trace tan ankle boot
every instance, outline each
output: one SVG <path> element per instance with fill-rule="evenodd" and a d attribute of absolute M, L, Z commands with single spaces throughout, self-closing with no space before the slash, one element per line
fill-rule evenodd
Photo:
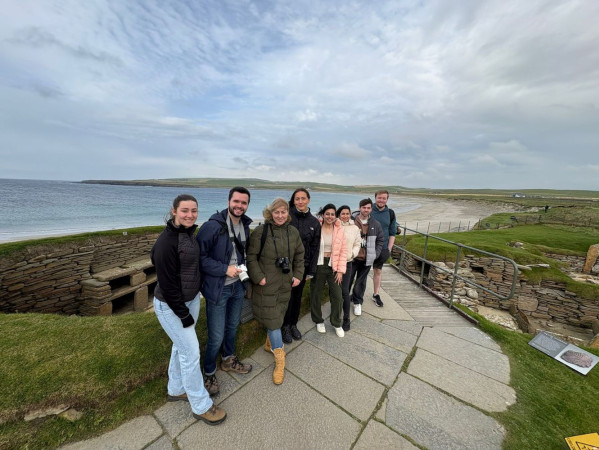
<path fill-rule="evenodd" d="M 284 380 L 285 362 L 285 353 L 283 348 L 278 348 L 271 351 L 274 353 L 275 363 L 275 367 L 273 373 L 273 380 L 274 384 L 278 385 L 282 384 Z"/>
<path fill-rule="evenodd" d="M 264 346 L 264 350 L 268 352 L 270 352 L 272 351 L 271 347 L 271 343 L 268 335 L 267 334 L 266 339 Z"/>

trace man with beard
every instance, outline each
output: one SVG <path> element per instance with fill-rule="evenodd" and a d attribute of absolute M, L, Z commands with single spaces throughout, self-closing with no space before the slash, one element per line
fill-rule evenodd
<path fill-rule="evenodd" d="M 237 330 L 240 320 L 245 290 L 244 280 L 248 278 L 245 267 L 246 250 L 249 239 L 249 225 L 252 221 L 245 213 L 250 203 L 250 193 L 245 187 L 233 187 L 229 193 L 228 209 L 216 213 L 200 227 L 197 238 L 200 248 L 201 291 L 206 300 L 206 307 L 208 338 L 204 359 L 205 387 L 211 396 L 218 395 L 219 387 L 215 374 L 218 354 L 222 347 L 220 368 L 224 371 L 245 374 L 252 370 L 252 366 L 239 361 L 235 353 L 235 343 Z"/>

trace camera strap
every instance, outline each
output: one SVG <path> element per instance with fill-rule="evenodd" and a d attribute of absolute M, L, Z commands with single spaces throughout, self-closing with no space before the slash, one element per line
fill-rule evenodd
<path fill-rule="evenodd" d="M 230 239 L 232 243 L 244 260 L 246 259 L 245 249 L 243 245 L 240 241 L 237 236 L 235 236 L 232 222 L 230 216 L 227 215 L 227 226 Z M 244 233 L 243 229 L 243 225 L 240 220 L 241 233 Z"/>
<path fill-rule="evenodd" d="M 275 251 L 277 258 L 279 257 L 278 248 L 277 250 L 276 240 L 274 235 L 274 231 L 271 223 L 267 223 L 267 225 L 270 229 L 273 242 L 274 243 Z M 290 251 L 289 226 L 287 226 L 286 229 L 287 234 L 288 254 L 287 256 L 289 260 L 290 258 Z"/>

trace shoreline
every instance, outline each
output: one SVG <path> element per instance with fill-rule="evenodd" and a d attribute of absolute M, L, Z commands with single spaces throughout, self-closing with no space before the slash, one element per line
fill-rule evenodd
<path fill-rule="evenodd" d="M 508 208 L 504 205 L 495 204 L 473 200 L 462 200 L 436 199 L 424 197 L 395 196 L 389 199 L 388 206 L 395 210 L 398 225 L 423 232 L 454 231 L 463 230 L 471 228 L 479 221 L 495 213 L 510 211 L 515 211 L 515 208 Z M 394 209 L 400 206 L 398 199 L 418 206 L 413 209 L 403 212 Z"/>
<path fill-rule="evenodd" d="M 504 206 L 477 201 L 463 200 L 435 199 L 423 197 L 414 197 L 399 195 L 394 195 L 389 199 L 388 206 L 395 210 L 398 225 L 405 226 L 410 229 L 426 232 L 429 228 L 431 232 L 442 231 L 457 231 L 458 226 L 463 231 L 467 225 L 471 228 L 478 221 L 494 213 L 512 211 L 516 209 L 508 209 Z M 0 241 L 0 245 L 4 244 L 49 238 L 55 238 L 87 233 L 91 231 L 84 231 L 72 233 L 63 233 L 41 234 L 21 239 L 17 238 Z M 262 220 L 254 220 L 255 225 Z M 97 231 L 113 231 L 110 229 Z"/>

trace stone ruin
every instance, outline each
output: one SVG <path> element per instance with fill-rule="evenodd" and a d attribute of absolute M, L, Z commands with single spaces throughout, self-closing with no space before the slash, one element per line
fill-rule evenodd
<path fill-rule="evenodd" d="M 568 290 L 565 283 L 551 280 L 543 280 L 539 283 L 531 283 L 522 273 L 533 268 L 529 266 L 520 266 L 513 298 L 503 302 L 481 289 L 477 289 L 460 279 L 455 282 L 454 303 L 462 304 L 504 327 L 521 330 L 533 334 L 540 330 L 547 330 L 577 345 L 587 345 L 599 349 L 599 298 L 582 298 Z M 498 258 L 467 255 L 459 264 L 458 271 L 459 275 L 505 297 L 509 294 L 513 278 L 513 266 Z M 591 246 L 586 257 L 547 254 L 546 256 L 563 262 L 568 276 L 577 281 L 599 284 L 599 266 L 597 259 L 599 244 Z M 434 262 L 441 269 L 425 263 L 423 284 L 443 298 L 450 299 L 455 262 Z M 419 279 L 422 269 L 422 262 L 406 254 L 404 258 L 402 268 Z M 394 247 L 392 256 L 397 261 L 401 255 L 401 248 Z M 582 273 L 586 267 L 590 267 L 590 274 Z M 541 267 L 548 266 L 539 264 L 534 266 Z"/>

